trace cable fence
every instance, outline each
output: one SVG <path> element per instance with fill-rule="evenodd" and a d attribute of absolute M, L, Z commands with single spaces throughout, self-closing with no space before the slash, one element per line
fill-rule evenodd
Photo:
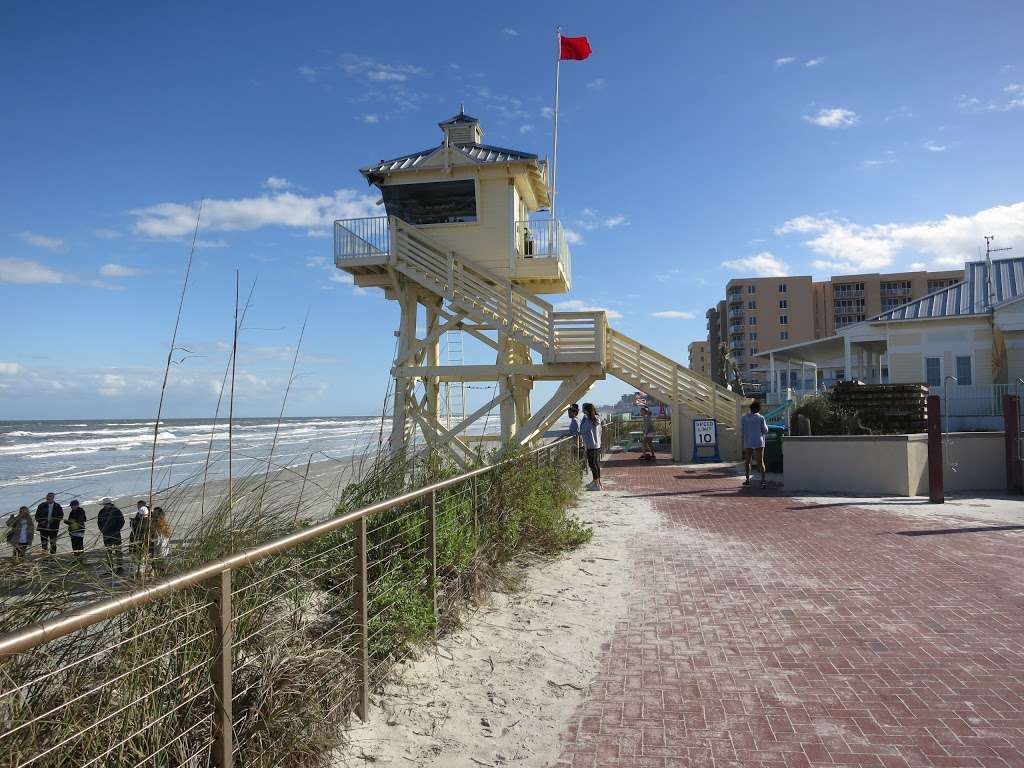
<path fill-rule="evenodd" d="M 564 439 L 411 491 L 399 492 L 411 476 L 406 466 L 390 477 L 356 484 L 336 516 L 116 596 L 61 610 L 46 610 L 46 592 L 6 594 L 0 641 L 0 767 L 50 766 L 263 767 L 324 764 L 352 713 L 367 718 L 369 695 L 395 665 L 456 618 L 461 603 L 484 583 L 495 567 L 525 546 L 577 544 L 590 534 L 564 511 L 580 486 L 580 462 L 575 439 Z M 439 469 L 420 466 L 418 477 L 437 477 Z"/>

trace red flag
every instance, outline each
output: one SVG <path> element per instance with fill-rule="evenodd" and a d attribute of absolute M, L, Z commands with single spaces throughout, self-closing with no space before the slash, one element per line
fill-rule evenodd
<path fill-rule="evenodd" d="M 560 36 L 560 60 L 583 60 L 589 57 L 592 51 L 587 36 L 575 37 L 570 37 Z"/>

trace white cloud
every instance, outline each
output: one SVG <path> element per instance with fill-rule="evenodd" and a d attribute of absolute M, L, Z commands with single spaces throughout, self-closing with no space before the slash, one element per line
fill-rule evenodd
<path fill-rule="evenodd" d="M 924 262 L 911 262 L 908 266 L 911 271 L 923 271 L 927 270 L 928 265 Z"/>
<path fill-rule="evenodd" d="M 524 124 L 519 127 L 519 133 L 524 134 L 528 133 L 534 130 L 534 126 L 531 124 Z"/>
<path fill-rule="evenodd" d="M 111 240 L 121 238 L 123 234 L 116 230 L 103 228 L 93 230 L 94 236 L 100 239 Z"/>
<path fill-rule="evenodd" d="M 890 155 L 883 158 L 871 159 L 866 159 L 861 162 L 862 167 L 869 168 L 890 165 L 896 162 L 894 157 Z"/>
<path fill-rule="evenodd" d="M 1003 90 L 1007 93 L 1020 93 L 1024 92 L 1024 84 L 1013 83 L 1006 86 Z"/>
<path fill-rule="evenodd" d="M 347 75 L 351 77 L 364 79 L 372 83 L 404 82 L 412 77 L 425 73 L 422 68 L 414 65 L 406 64 L 392 64 L 379 62 L 371 58 L 351 53 L 344 53 L 338 57 L 337 62 L 340 69 Z"/>
<path fill-rule="evenodd" d="M 33 260 L 12 258 L 0 258 L 0 283 L 19 284 L 25 285 L 32 284 L 55 284 L 68 282 L 72 281 L 72 276 L 53 269 Z"/>
<path fill-rule="evenodd" d="M 651 313 L 652 317 L 667 319 L 684 319 L 688 320 L 693 319 L 697 316 L 693 312 L 674 310 L 666 310 Z"/>
<path fill-rule="evenodd" d="M 822 259 L 812 263 L 816 269 L 844 272 L 873 271 L 890 266 L 898 255 L 904 252 L 929 258 L 934 266 L 959 267 L 967 260 L 977 257 L 984 235 L 994 234 L 998 237 L 1000 245 L 1024 248 L 1024 202 L 985 209 L 966 216 L 949 214 L 940 219 L 915 222 L 863 225 L 845 220 L 810 216 L 797 217 L 786 222 L 775 231 L 781 235 L 791 233 L 814 234 L 805 244 Z"/>
<path fill-rule="evenodd" d="M 342 271 L 332 265 L 328 267 L 330 271 L 328 275 L 328 281 L 335 283 L 351 285 L 354 283 L 354 279 L 352 275 Z"/>
<path fill-rule="evenodd" d="M 229 243 L 227 241 L 222 239 L 212 240 L 197 239 L 196 243 L 196 247 L 200 249 L 208 249 L 225 248 L 229 247 Z"/>
<path fill-rule="evenodd" d="M 571 245 L 582 245 L 584 242 L 582 235 L 568 227 L 564 227 L 563 230 L 566 241 Z"/>
<path fill-rule="evenodd" d="M 721 262 L 721 266 L 735 272 L 761 277 L 782 276 L 789 274 L 790 268 L 788 264 L 774 256 L 771 252 L 764 251 L 750 256 Z"/>
<path fill-rule="evenodd" d="M 506 37 L 514 38 L 515 37 L 519 37 L 520 33 L 516 29 L 512 28 L 504 28 L 501 30 L 501 34 Z"/>
<path fill-rule="evenodd" d="M 593 90 L 604 90 L 607 84 L 605 78 L 597 78 L 587 83 L 586 88 Z"/>
<path fill-rule="evenodd" d="M 108 397 L 116 397 L 123 393 L 128 384 L 128 380 L 125 376 L 118 374 L 102 374 L 100 381 L 100 385 L 97 390 L 99 394 Z"/>
<path fill-rule="evenodd" d="M 983 112 L 1005 112 L 1024 108 L 1024 86 L 1012 83 L 1002 89 L 1004 93 L 1010 94 L 1011 98 L 1004 101 L 994 101 L 984 104 L 979 98 L 962 94 L 957 98 L 957 105 L 961 110 L 978 113 Z"/>
<path fill-rule="evenodd" d="M 774 60 L 775 65 L 778 67 L 790 64 L 796 61 L 796 57 L 788 56 L 786 57 L 781 57 Z"/>
<path fill-rule="evenodd" d="M 307 237 L 321 239 L 331 238 L 332 234 L 330 229 L 325 228 L 323 229 L 310 229 L 305 233 Z"/>
<path fill-rule="evenodd" d="M 9 362 L 0 362 L 0 375 L 12 376 L 20 374 L 25 370 L 23 365 L 19 363 Z"/>
<path fill-rule="evenodd" d="M 294 185 L 287 179 L 282 177 L 270 176 L 263 182 L 263 186 L 271 189 L 275 191 L 279 191 L 290 188 Z"/>
<path fill-rule="evenodd" d="M 374 197 L 349 189 L 338 189 L 332 195 L 306 196 L 287 192 L 230 200 L 207 199 L 203 205 L 201 229 L 213 231 L 253 230 L 266 226 L 281 226 L 307 229 L 327 227 L 336 219 L 369 217 L 377 214 Z M 156 237 L 179 237 L 192 233 L 199 205 L 165 202 L 143 208 L 130 210 L 130 214 L 136 217 L 135 230 L 141 234 Z"/>
<path fill-rule="evenodd" d="M 21 240 L 27 244 L 33 246 L 53 250 L 57 250 L 63 248 L 65 244 L 64 239 L 39 234 L 28 231 L 22 231 L 20 235 Z"/>
<path fill-rule="evenodd" d="M 308 82 L 313 83 L 317 81 L 320 73 L 318 68 L 306 65 L 298 67 L 296 71 Z"/>
<path fill-rule="evenodd" d="M 606 312 L 608 319 L 617 319 L 622 317 L 621 313 L 615 310 L 604 307 L 588 305 L 581 300 L 575 299 L 571 299 L 553 304 L 556 311 L 575 312 L 587 312 L 602 311 Z"/>
<path fill-rule="evenodd" d="M 825 57 L 820 57 L 812 58 L 806 61 L 805 66 L 809 68 L 813 68 L 821 65 L 825 61 Z"/>
<path fill-rule="evenodd" d="M 943 152 L 947 149 L 947 145 L 940 145 L 932 141 L 928 141 L 922 146 L 926 149 L 932 152 Z"/>
<path fill-rule="evenodd" d="M 312 256 L 307 259 L 306 266 L 309 267 L 316 268 L 323 267 L 327 262 L 326 257 L 322 256 Z"/>
<path fill-rule="evenodd" d="M 843 108 L 835 107 L 821 109 L 814 115 L 803 115 L 804 120 L 818 126 L 831 129 L 849 127 L 855 124 L 859 119 L 857 115 L 854 111 Z"/>
<path fill-rule="evenodd" d="M 627 216 L 622 213 L 618 213 L 608 216 L 601 216 L 595 209 L 587 208 L 582 209 L 582 218 L 576 222 L 577 226 L 588 231 L 600 228 L 604 228 L 613 229 L 617 227 L 630 224 Z"/>
<path fill-rule="evenodd" d="M 542 107 L 540 112 L 541 116 L 548 119 L 553 119 L 554 111 L 552 107 L 544 106 L 546 107 Z"/>
<path fill-rule="evenodd" d="M 144 274 L 144 270 L 113 263 L 103 264 L 99 271 L 102 276 L 114 278 L 133 277 Z"/>
<path fill-rule="evenodd" d="M 380 118 L 377 114 L 369 113 L 367 114 L 363 114 L 360 118 L 363 123 L 368 124 L 375 124 L 379 123 Z"/>

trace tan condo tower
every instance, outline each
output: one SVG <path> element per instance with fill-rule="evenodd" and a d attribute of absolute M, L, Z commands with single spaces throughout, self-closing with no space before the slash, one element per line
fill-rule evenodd
<path fill-rule="evenodd" d="M 461 467 L 468 464 L 478 440 L 497 439 L 504 447 L 528 444 L 542 436 L 569 404 L 581 398 L 594 382 L 611 374 L 673 406 L 673 418 L 681 434 L 682 413 L 716 417 L 723 427 L 735 427 L 738 397 L 685 367 L 609 328 L 604 311 L 559 312 L 539 294 L 567 293 L 571 285 L 571 257 L 562 225 L 543 214 L 550 206 L 547 163 L 533 154 L 484 144 L 480 121 L 462 112 L 439 124 L 443 134 L 441 144 L 360 169 L 367 181 L 380 189 L 386 216 L 335 221 L 335 263 L 353 276 L 356 286 L 383 288 L 386 298 L 397 301 L 401 310 L 392 375 L 394 379 L 393 420 L 389 446 L 395 452 L 413 445 L 417 429 L 429 447 L 447 450 Z M 490 349 L 486 364 L 467 364 L 461 355 L 464 336 Z M 553 396 L 534 411 L 530 395 L 536 381 L 559 381 Z M 467 414 L 465 387 L 491 382 L 486 401 Z M 499 435 L 486 436 L 478 423 L 497 407 L 500 413 Z M 674 435 L 674 451 L 679 459 L 685 434 Z"/>

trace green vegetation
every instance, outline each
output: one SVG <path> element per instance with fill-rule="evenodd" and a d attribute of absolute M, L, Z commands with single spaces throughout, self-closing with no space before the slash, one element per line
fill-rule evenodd
<path fill-rule="evenodd" d="M 857 412 L 839 403 L 831 392 L 828 392 L 804 399 L 801 404 L 794 412 L 793 419 L 800 415 L 807 417 L 810 421 L 813 435 L 842 435 L 861 434 L 864 430 L 858 428 Z"/>
<path fill-rule="evenodd" d="M 208 764 L 212 705 L 209 671 L 211 638 L 208 613 L 212 595 L 203 587 L 172 594 L 157 602 L 47 644 L 0 665 L 0 766 L 18 765 L 37 755 L 37 766 L 98 765 L 192 766 Z M 329 764 L 330 750 L 339 744 L 358 693 L 357 661 L 355 525 L 232 572 L 233 673 L 236 766 L 315 766 Z M 437 615 L 431 599 L 428 496 L 367 519 L 368 648 L 371 684 L 378 685 L 390 668 L 457 618 L 460 604 L 500 575 L 502 565 L 525 555 L 550 555 L 586 542 L 592 532 L 568 512 L 582 481 L 578 460 L 567 450 L 546 455 L 512 454 L 505 463 L 435 494 Z M 274 489 L 259 477 L 247 491 L 241 486 L 231 515 L 223 507 L 189 534 L 189 546 L 168 565 L 173 572 L 293 531 L 299 514 L 294 505 L 276 507 Z M 98 575 L 83 589 L 84 574 L 76 574 L 76 590 L 67 589 L 68 576 L 16 573 L 5 565 L 7 581 L 18 580 L 17 589 L 8 591 L 0 619 L 0 631 L 10 631 L 69 609 L 84 600 L 106 597 L 119 587 Z M 457 474 L 456 468 L 430 456 L 404 461 L 379 461 L 342 495 L 338 515 Z"/>

